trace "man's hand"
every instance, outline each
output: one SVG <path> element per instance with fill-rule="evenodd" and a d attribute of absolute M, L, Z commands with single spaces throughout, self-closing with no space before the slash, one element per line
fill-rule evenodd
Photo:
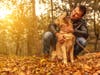
<path fill-rule="evenodd" d="M 64 43 L 65 41 L 63 35 L 59 33 L 56 33 L 56 36 L 58 40 L 60 43 Z"/>

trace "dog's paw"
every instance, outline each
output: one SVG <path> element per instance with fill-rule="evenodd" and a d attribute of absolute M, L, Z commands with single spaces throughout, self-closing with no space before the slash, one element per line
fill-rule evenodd
<path fill-rule="evenodd" d="M 74 60 L 71 60 L 71 63 L 74 63 Z"/>
<path fill-rule="evenodd" d="M 65 60 L 61 61 L 65 64 L 67 64 L 69 63 Z"/>

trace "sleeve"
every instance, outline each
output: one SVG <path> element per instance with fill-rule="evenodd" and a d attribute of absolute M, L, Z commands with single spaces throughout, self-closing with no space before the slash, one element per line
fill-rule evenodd
<path fill-rule="evenodd" d="M 51 32 L 55 34 L 56 33 L 57 33 L 59 29 L 57 25 L 55 24 L 50 24 L 48 28 Z"/>
<path fill-rule="evenodd" d="M 83 22 L 81 23 L 79 28 L 75 28 L 74 33 L 74 34 L 78 36 L 82 36 L 86 38 L 87 36 L 88 38 L 88 31 L 86 22 Z"/>

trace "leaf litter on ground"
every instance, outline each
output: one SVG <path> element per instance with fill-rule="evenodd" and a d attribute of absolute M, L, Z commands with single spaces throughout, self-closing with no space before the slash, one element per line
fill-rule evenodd
<path fill-rule="evenodd" d="M 0 56 L 0 75 L 99 75 L 100 73 L 100 52 L 96 53 L 90 53 L 79 56 L 77 57 L 79 58 L 75 59 L 74 63 L 70 63 L 70 62 L 66 65 L 62 63 L 59 61 L 51 61 L 49 60 L 51 59 L 42 57 L 34 56 L 26 56 L 22 57 L 16 56 L 12 57 L 14 56 Z"/>

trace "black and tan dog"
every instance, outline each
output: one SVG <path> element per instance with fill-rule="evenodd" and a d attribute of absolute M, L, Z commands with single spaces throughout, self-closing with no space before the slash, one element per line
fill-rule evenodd
<path fill-rule="evenodd" d="M 67 64 L 68 60 L 71 60 L 69 61 L 74 62 L 74 57 L 73 53 L 74 55 L 73 51 L 74 53 L 74 48 L 75 36 L 73 34 L 73 30 L 74 32 L 73 27 L 71 21 L 69 18 L 65 18 L 57 22 L 61 22 L 59 24 L 60 30 L 59 35 L 60 33 L 63 38 L 64 38 L 64 42 L 62 44 L 60 39 L 59 41 L 59 37 L 56 45 L 56 50 L 53 50 L 52 53 L 52 59 L 55 59 L 57 56 L 58 59 L 62 59 L 63 63 Z"/>

